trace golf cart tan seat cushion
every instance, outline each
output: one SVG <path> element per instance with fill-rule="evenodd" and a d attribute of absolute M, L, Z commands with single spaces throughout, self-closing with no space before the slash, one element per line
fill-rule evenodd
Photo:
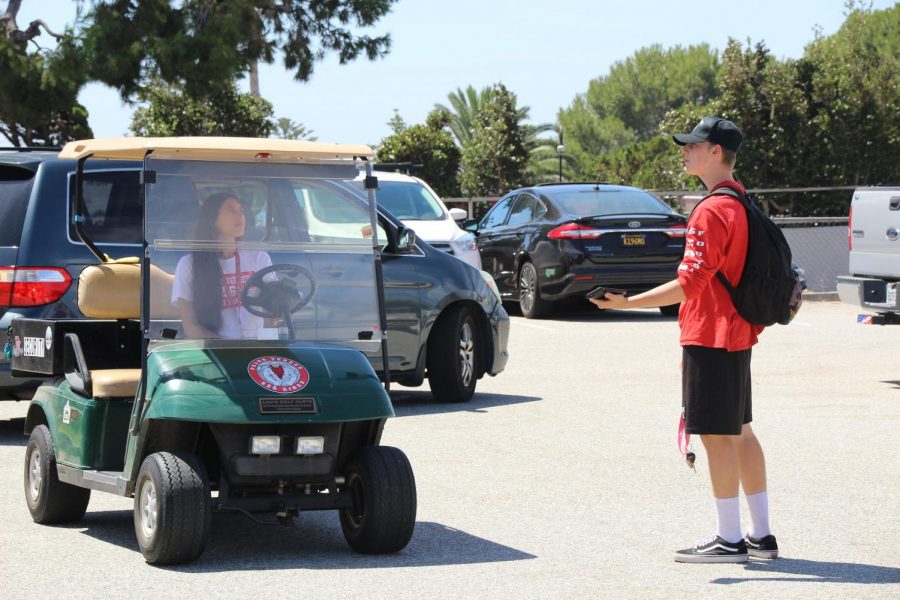
<path fill-rule="evenodd" d="M 134 397 L 140 381 L 141 369 L 102 369 L 91 371 L 92 393 L 94 398 Z"/>
<path fill-rule="evenodd" d="M 136 319 L 140 317 L 140 291 L 141 287 L 140 266 L 136 258 L 126 258 L 98 265 L 93 265 L 85 268 L 79 277 L 77 300 L 80 311 L 89 318 L 106 319 Z M 151 264 L 150 274 L 151 282 L 151 319 L 178 319 L 178 310 L 170 303 L 174 276 Z"/>

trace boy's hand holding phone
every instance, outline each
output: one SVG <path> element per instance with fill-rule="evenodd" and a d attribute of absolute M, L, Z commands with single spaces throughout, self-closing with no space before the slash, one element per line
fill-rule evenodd
<path fill-rule="evenodd" d="M 606 300 L 606 293 L 621 295 L 624 295 L 628 292 L 624 289 L 599 286 L 586 294 L 586 298 L 590 300 L 597 299 L 602 300 Z"/>

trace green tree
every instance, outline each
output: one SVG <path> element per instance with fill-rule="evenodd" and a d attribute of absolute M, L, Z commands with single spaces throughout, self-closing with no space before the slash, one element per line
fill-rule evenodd
<path fill-rule="evenodd" d="M 479 111 L 472 132 L 472 138 L 462 151 L 460 186 L 464 195 L 473 196 L 498 195 L 525 184 L 528 153 L 526 142 L 526 133 L 519 124 L 520 114 L 516 106 L 516 96 L 502 84 L 496 84 L 492 89 L 489 101 Z"/>
<path fill-rule="evenodd" d="M 406 129 L 407 125 L 403 118 L 399 114 L 398 110 L 394 108 L 394 114 L 391 118 L 387 123 L 391 130 L 394 134 L 398 134 Z"/>
<path fill-rule="evenodd" d="M 566 132 L 566 151 L 581 168 L 580 178 L 593 179 L 598 166 L 598 157 L 631 143 L 648 140 L 659 133 L 659 125 L 668 110 L 690 103 L 705 103 L 716 95 L 716 74 L 719 68 L 717 52 L 705 44 L 684 48 L 677 46 L 669 50 L 655 45 L 638 50 L 634 55 L 613 65 L 608 74 L 591 80 L 586 93 L 576 96 L 570 107 L 559 111 L 559 123 Z"/>
<path fill-rule="evenodd" d="M 275 3 L 270 0 L 223 1 L 197 0 L 160 1 L 97 0 L 79 5 L 75 23 L 60 34 L 53 33 L 38 19 L 23 30 L 15 22 L 22 0 L 10 0 L 0 19 L 0 132 L 13 143 L 60 143 L 77 137 L 90 137 L 86 111 L 77 101 L 78 93 L 85 83 L 96 80 L 117 89 L 125 102 L 140 100 L 140 90 L 154 80 L 173 86 L 197 101 L 228 91 L 228 85 L 245 75 L 259 62 L 273 63 L 277 54 L 281 54 L 284 66 L 300 81 L 309 80 L 316 62 L 335 52 L 342 65 L 363 55 L 372 60 L 385 55 L 390 49 L 390 35 L 372 36 L 359 33 L 375 25 L 397 0 L 287 0 Z M 31 49 L 42 30 L 58 40 L 56 50 Z"/>
<path fill-rule="evenodd" d="M 247 74 L 255 62 L 273 63 L 277 53 L 283 55 L 283 65 L 300 81 L 309 80 L 315 63 L 334 51 L 342 65 L 363 54 L 371 60 L 384 56 L 390 49 L 390 35 L 373 37 L 356 34 L 361 29 L 370 28 L 389 11 L 395 0 L 291 0 L 279 2 L 268 0 L 223 1 L 196 0 L 139 2 L 128 0 L 98 0 L 93 4 L 82 32 L 86 52 L 90 57 L 91 77 L 117 89 L 126 101 L 135 96 L 149 75 L 157 76 L 165 82 L 183 84 L 190 96 L 201 96 L 218 89 L 221 82 L 234 81 Z"/>
<path fill-rule="evenodd" d="M 489 101 L 491 94 L 491 87 L 485 87 L 479 91 L 470 85 L 464 90 L 459 88 L 454 92 L 448 94 L 449 107 L 442 104 L 436 104 L 435 108 L 447 111 L 450 115 L 450 122 L 449 127 L 458 145 L 463 149 L 471 140 L 474 127 L 479 113 L 485 104 Z"/>
<path fill-rule="evenodd" d="M 455 197 L 459 195 L 459 187 L 457 178 L 460 162 L 460 152 L 448 130 L 450 115 L 446 110 L 436 109 L 429 114 L 424 125 L 407 126 L 382 140 L 377 150 L 377 161 L 382 162 L 410 162 L 421 167 L 418 173 L 441 197 Z"/>
<path fill-rule="evenodd" d="M 632 143 L 646 141 L 659 134 L 659 125 L 668 110 L 687 104 L 704 103 L 717 95 L 716 77 L 719 67 L 717 53 L 705 44 L 694 46 L 665 49 L 658 45 L 641 48 L 630 57 L 613 65 L 608 74 L 591 80 L 586 93 L 576 96 L 571 105 L 559 112 L 559 123 L 566 132 L 566 153 L 579 170 L 575 175 L 580 179 L 595 180 L 598 169 L 602 168 L 600 157 Z"/>
<path fill-rule="evenodd" d="M 494 92 L 494 86 L 489 86 L 477 91 L 470 85 L 464 90 L 457 88 L 456 92 L 451 92 L 448 96 L 450 107 L 440 104 L 435 104 L 435 108 L 447 111 L 450 115 L 450 129 L 458 145 L 463 149 L 471 141 L 476 121 L 481 110 L 491 99 Z M 530 148 L 534 148 L 541 144 L 537 137 L 542 133 L 553 130 L 553 124 L 543 124 L 531 125 L 523 123 L 529 118 L 530 107 L 525 106 L 516 108 L 519 125 L 525 129 L 526 144 Z"/>
<path fill-rule="evenodd" d="M 78 92 L 85 82 L 86 77 L 72 29 L 67 29 L 61 34 L 53 33 L 42 20 L 33 21 L 25 30 L 20 29 L 16 19 L 22 1 L 11 0 L 0 16 L 0 133 L 15 146 L 59 145 L 71 140 L 93 136 L 87 122 L 87 111 L 77 100 Z M 37 41 L 43 32 L 59 41 L 57 47 L 51 50 L 41 47 Z"/>
<path fill-rule="evenodd" d="M 268 137 L 276 127 L 272 120 L 273 110 L 271 103 L 249 93 L 241 93 L 233 83 L 222 90 L 200 99 L 189 97 L 182 88 L 156 81 L 141 90 L 138 97 L 142 104 L 134 113 L 130 127 L 133 134 L 140 136 L 221 136 Z"/>
<path fill-rule="evenodd" d="M 526 176 L 528 181 L 536 183 L 563 181 L 572 181 L 576 179 L 576 174 L 581 172 L 582 167 L 577 156 L 570 153 L 563 144 L 564 140 L 562 129 L 557 125 L 550 125 L 547 130 L 555 135 L 542 137 L 535 136 L 531 139 L 531 143 L 526 143 L 529 154 Z M 563 151 L 560 155 L 560 145 L 563 145 Z M 560 167 L 562 167 L 562 177 L 560 177 Z"/>
<path fill-rule="evenodd" d="M 809 114 L 811 123 L 822 132 L 817 140 L 820 151 L 818 170 L 825 181 L 840 182 L 845 185 L 863 185 L 897 181 L 900 152 L 900 29 L 900 3 L 881 11 L 873 11 L 861 2 L 849 1 L 848 15 L 839 31 L 828 37 L 818 36 L 806 49 L 804 59 L 809 65 L 809 76 L 805 82 L 810 87 L 811 103 Z"/>
<path fill-rule="evenodd" d="M 283 117 L 276 120 L 274 136 L 281 139 L 300 140 L 316 141 L 317 139 L 313 134 L 313 130 L 308 130 L 303 124 L 295 122 L 289 118 Z"/>

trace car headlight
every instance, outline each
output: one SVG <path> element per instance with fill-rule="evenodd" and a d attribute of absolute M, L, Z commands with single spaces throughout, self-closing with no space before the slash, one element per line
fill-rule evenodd
<path fill-rule="evenodd" d="M 480 271 L 480 272 L 488 287 L 497 300 L 499 302 L 503 302 L 497 285 L 493 278 L 490 274 L 483 270 Z"/>
<path fill-rule="evenodd" d="M 278 454 L 280 451 L 281 437 L 277 435 L 269 435 L 265 436 L 253 436 L 251 439 L 250 454 L 261 455 Z"/>
<path fill-rule="evenodd" d="M 477 246 L 474 235 L 468 234 L 451 241 L 450 243 L 456 253 L 460 253 L 473 252 L 477 250 Z"/>

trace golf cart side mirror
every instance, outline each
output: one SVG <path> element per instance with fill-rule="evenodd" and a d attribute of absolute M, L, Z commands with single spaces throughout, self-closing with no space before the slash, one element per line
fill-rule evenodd
<path fill-rule="evenodd" d="M 461 228 L 474 234 L 477 236 L 478 234 L 478 229 L 479 219 L 465 219 L 460 225 Z"/>
<path fill-rule="evenodd" d="M 416 234 L 412 229 L 405 227 L 400 227 L 397 233 L 397 242 L 396 247 L 398 251 L 405 252 L 412 249 L 416 240 Z"/>
<path fill-rule="evenodd" d="M 450 216 L 454 221 L 459 222 L 464 221 L 468 215 L 466 211 L 462 209 L 458 208 L 450 208 L 449 211 Z"/>

